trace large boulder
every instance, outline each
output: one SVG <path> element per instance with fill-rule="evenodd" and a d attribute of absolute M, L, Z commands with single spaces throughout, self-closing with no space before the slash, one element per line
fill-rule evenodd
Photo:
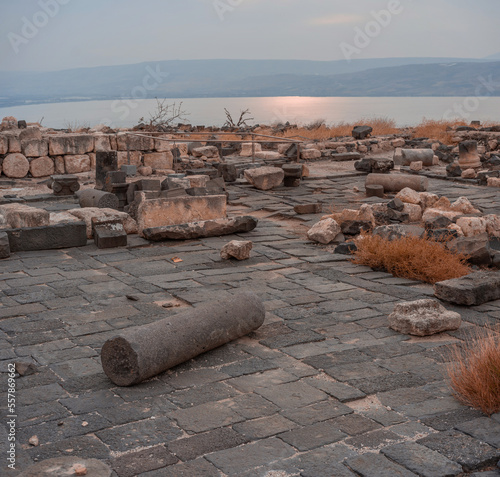
<path fill-rule="evenodd" d="M 307 233 L 308 238 L 313 241 L 318 242 L 322 244 L 328 244 L 334 241 L 337 236 L 342 233 L 342 230 L 338 223 L 332 218 L 326 218 L 315 224 Z"/>
<path fill-rule="evenodd" d="M 284 173 L 283 169 L 275 167 L 259 167 L 261 168 L 250 169 L 246 169 L 244 172 L 245 178 L 255 187 L 260 190 L 269 190 L 274 188 L 280 185 L 283 181 L 284 177 Z"/>
<path fill-rule="evenodd" d="M 393 312 L 388 317 L 390 328 L 401 333 L 419 336 L 427 336 L 446 331 L 457 330 L 461 324 L 461 317 L 458 313 L 446 310 L 439 302 L 429 299 L 423 299 L 412 302 L 401 303 L 396 305 Z"/>
<path fill-rule="evenodd" d="M 29 162 L 26 157 L 22 154 L 18 153 L 13 153 L 15 154 L 10 154 L 5 157 L 2 164 L 3 172 L 7 177 L 12 178 L 24 178 L 28 174 L 30 166 Z"/>

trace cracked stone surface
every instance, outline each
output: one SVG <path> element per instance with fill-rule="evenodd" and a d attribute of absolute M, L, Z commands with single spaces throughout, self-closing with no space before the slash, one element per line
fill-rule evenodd
<path fill-rule="evenodd" d="M 7 364 L 18 361 L 35 363 L 37 373 L 16 378 L 17 464 L 13 472 L 2 459 L 0 474 L 14 476 L 45 459 L 73 456 L 100 460 L 113 469 L 113 476 L 285 476 L 289 477 L 362 476 L 500 475 L 495 466 L 500 459 L 500 417 L 488 417 L 455 400 L 445 382 L 448 345 L 465 341 L 472 333 L 500 321 L 500 300 L 466 308 L 444 305 L 462 315 L 462 328 L 432 337 L 415 338 L 390 330 L 387 318 L 397 303 L 432 297 L 432 287 L 352 264 L 347 256 L 333 253 L 331 247 L 309 243 L 305 233 L 323 214 L 297 215 L 293 209 L 296 204 L 321 202 L 325 211 L 330 206 L 354 208 L 371 201 L 353 189 L 363 190 L 364 175 L 346 172 L 308 178 L 297 188 L 259 191 L 247 185 L 230 186 L 229 214 L 250 214 L 260 219 L 258 227 L 249 233 L 180 242 L 149 243 L 132 235 L 126 248 L 99 250 L 92 244 L 76 249 L 15 253 L 0 262 L 0 379 L 7 380 Z M 99 356 L 101 345 L 119 330 L 156 321 L 219 296 L 230 296 L 239 289 L 252 290 L 266 303 L 266 323 L 256 332 L 195 358 L 132 388 L 118 388 L 104 375 Z M 429 191 L 455 199 L 464 195 L 485 213 L 500 213 L 500 197 L 494 189 L 431 179 Z M 252 240 L 252 258 L 242 262 L 222 260 L 219 251 L 228 240 Z M 51 211 L 73 208 L 75 204 L 62 202 L 40 203 Z M 0 424 L 0 446 L 7 442 L 7 422 Z M 36 434 L 40 445 L 33 447 L 27 441 Z M 0 404 L 6 411 L 6 398 Z"/>

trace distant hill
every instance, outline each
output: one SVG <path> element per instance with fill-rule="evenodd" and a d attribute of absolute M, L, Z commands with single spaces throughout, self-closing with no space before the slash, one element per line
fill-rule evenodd
<path fill-rule="evenodd" d="M 76 69 L 53 72 L 0 72 L 0 106 L 67 101 L 113 99 L 139 97 L 169 97 L 173 98 L 194 97 L 283 96 L 293 95 L 304 96 L 452 96 L 473 95 L 480 75 L 500 78 L 500 62 L 471 59 L 437 58 L 388 58 L 378 59 L 327 62 L 295 60 L 178 60 L 128 65 Z M 498 90 L 493 95 L 500 95 Z"/>

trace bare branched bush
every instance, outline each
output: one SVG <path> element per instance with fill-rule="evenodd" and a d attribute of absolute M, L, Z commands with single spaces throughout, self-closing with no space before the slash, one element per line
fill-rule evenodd
<path fill-rule="evenodd" d="M 235 122 L 232 117 L 231 113 L 225 108 L 224 109 L 226 117 L 226 121 L 222 127 L 236 128 L 243 127 L 248 127 L 247 121 L 251 121 L 255 119 L 251 117 L 244 117 L 246 116 L 250 116 L 251 114 L 249 109 L 244 110 L 240 112 L 239 119 Z"/>
<path fill-rule="evenodd" d="M 374 269 L 385 270 L 395 276 L 421 281 L 432 284 L 445 280 L 461 277 L 470 273 L 470 267 L 466 264 L 467 256 L 447 250 L 444 244 L 427 238 L 421 238 L 410 236 L 397 239 L 390 241 L 379 236 L 368 234 L 362 234 L 355 239 L 357 250 L 354 254 L 353 263 L 369 266 Z"/>
<path fill-rule="evenodd" d="M 171 126 L 174 121 L 184 121 L 189 113 L 188 113 L 182 109 L 183 102 L 182 101 L 177 105 L 175 102 L 171 104 L 167 103 L 167 99 L 161 100 L 156 98 L 156 108 L 150 115 L 148 125 L 151 128 L 156 128 L 160 126 Z M 145 118 L 141 116 L 139 123 L 145 123 Z"/>
<path fill-rule="evenodd" d="M 446 366 L 450 385 L 454 392 L 456 398 L 465 404 L 479 410 L 488 415 L 500 412 L 500 335 L 488 329 L 485 336 L 476 336 L 472 343 L 460 347 L 456 345 L 451 348 L 451 362 Z"/>

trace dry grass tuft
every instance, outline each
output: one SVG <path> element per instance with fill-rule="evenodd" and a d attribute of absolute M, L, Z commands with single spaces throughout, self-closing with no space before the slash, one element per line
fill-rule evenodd
<path fill-rule="evenodd" d="M 454 129 L 459 126 L 468 126 L 466 122 L 459 120 L 454 121 L 438 120 L 429 120 L 424 118 L 420 124 L 416 126 L 413 132 L 413 138 L 419 138 L 424 137 L 439 141 L 445 144 L 453 144 L 452 139 L 454 135 Z"/>
<path fill-rule="evenodd" d="M 301 136 L 313 140 L 324 140 L 341 137 L 351 137 L 353 128 L 358 125 L 370 125 L 373 129 L 372 135 L 385 135 L 396 134 L 400 132 L 394 120 L 387 118 L 362 118 L 355 122 L 340 122 L 330 125 L 326 125 L 323 120 L 319 120 L 308 125 L 294 129 L 290 129 L 285 132 L 283 136 L 288 137 Z"/>
<path fill-rule="evenodd" d="M 353 263 L 369 266 L 374 269 L 383 269 L 395 276 L 405 278 L 422 281 L 430 284 L 449 279 L 461 277 L 470 273 L 470 269 L 466 262 L 468 256 L 454 253 L 446 249 L 444 244 L 427 238 L 410 237 L 404 237 L 390 241 L 379 236 L 368 234 L 361 234 L 355 241 L 358 250 L 354 253 Z"/>
<path fill-rule="evenodd" d="M 451 357 L 453 361 L 446 366 L 450 385 L 455 393 L 456 398 L 465 404 L 479 410 L 488 415 L 500 412 L 500 336 L 489 329 L 484 337 L 477 336 L 473 343 L 462 348 L 455 346 L 451 348 Z"/>

